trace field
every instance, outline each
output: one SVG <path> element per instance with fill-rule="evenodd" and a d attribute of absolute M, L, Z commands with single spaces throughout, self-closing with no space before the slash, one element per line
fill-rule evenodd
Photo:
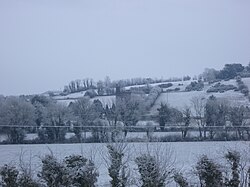
<path fill-rule="evenodd" d="M 232 90 L 224 92 L 225 93 L 208 93 L 206 92 L 209 87 L 213 85 L 208 85 L 206 82 L 202 91 L 181 92 L 177 92 L 163 93 L 159 96 L 154 105 L 151 109 L 150 113 L 152 114 L 156 114 L 157 112 L 157 108 L 159 108 L 161 103 L 168 104 L 170 105 L 168 106 L 174 107 L 180 110 L 183 110 L 185 106 L 191 107 L 191 110 L 193 110 L 191 104 L 191 99 L 195 97 L 199 97 L 203 98 L 207 100 L 211 95 L 213 95 L 218 98 L 225 99 L 230 104 L 233 106 L 237 105 L 250 106 L 250 104 L 248 98 L 238 91 L 236 92 Z M 226 81 L 221 81 L 221 84 L 225 84 L 226 85 L 231 84 L 237 87 L 236 82 L 233 78 L 232 80 Z M 244 78 L 243 81 L 249 88 L 250 85 L 250 79 L 248 78 Z"/>
<path fill-rule="evenodd" d="M 95 97 L 89 100 L 92 102 L 95 100 L 97 100 L 97 99 L 101 101 L 102 105 L 105 107 L 107 104 L 110 108 L 114 102 L 115 104 L 115 96 L 98 96 L 96 97 Z M 64 96 L 62 96 L 64 97 L 60 99 L 56 99 L 58 103 L 61 103 L 67 106 L 72 102 L 76 102 L 74 101 L 78 98 L 81 98 L 79 97 L 72 98 L 70 99 L 65 99 L 68 97 Z M 80 96 L 82 97 L 84 96 Z"/>
<path fill-rule="evenodd" d="M 217 83 L 214 83 L 210 85 L 207 83 L 204 84 L 204 89 L 201 91 L 197 91 L 185 92 L 185 87 L 192 81 L 179 81 L 177 82 L 172 82 L 173 86 L 172 86 L 166 89 L 173 89 L 180 88 L 180 91 L 176 92 L 163 93 L 159 96 L 154 105 L 151 109 L 150 112 L 151 115 L 157 114 L 157 108 L 159 108 L 161 103 L 166 103 L 173 107 L 178 108 L 176 109 L 183 110 L 187 106 L 191 107 L 192 112 L 194 112 L 191 106 L 190 100 L 194 97 L 201 97 L 207 100 L 212 94 L 218 98 L 222 98 L 228 101 L 232 105 L 239 105 L 250 106 L 250 104 L 247 97 L 244 97 L 244 95 L 238 91 L 237 92 L 233 91 L 227 91 L 223 93 L 206 93 L 207 89 Z M 74 101 L 78 98 L 83 97 L 85 92 L 78 92 L 80 93 L 75 93 L 64 96 L 56 96 L 52 98 L 56 99 L 60 103 L 67 105 L 71 104 L 69 103 Z M 102 102 L 103 106 L 109 105 L 107 106 L 111 107 L 114 102 L 115 104 L 115 96 L 98 96 L 90 100 L 92 101 L 98 99 Z M 222 84 L 229 85 L 229 84 L 233 85 L 237 87 L 237 84 L 234 78 L 230 80 L 226 81 L 223 80 L 219 82 Z M 250 78 L 243 78 L 242 80 L 249 88 L 250 84 Z M 128 90 L 132 87 L 140 87 L 144 85 L 137 85 L 133 86 L 124 87 Z M 169 83 L 167 82 L 151 84 L 151 86 L 156 86 L 160 84 Z"/>
<path fill-rule="evenodd" d="M 58 159 L 62 159 L 66 156 L 73 154 L 80 154 L 93 159 L 98 169 L 100 175 L 98 179 L 98 186 L 109 186 L 109 178 L 107 169 L 107 165 L 105 161 L 107 154 L 106 144 L 55 144 L 45 145 L 39 144 L 41 145 L 0 145 L 0 166 L 9 163 L 16 164 L 17 167 L 20 159 L 20 155 L 24 155 L 22 159 L 24 162 L 29 164 L 30 159 L 35 173 L 41 168 L 40 161 L 41 157 L 52 152 Z M 250 142 L 181 142 L 175 143 L 131 143 L 127 144 L 126 155 L 130 160 L 129 164 L 131 171 L 131 176 L 138 176 L 134 162 L 134 158 L 141 153 L 145 152 L 146 150 L 150 150 L 156 152 L 159 150 L 169 150 L 172 152 L 172 158 L 174 161 L 174 166 L 184 172 L 190 171 L 195 164 L 199 155 L 206 154 L 211 158 L 215 158 L 218 162 L 222 157 L 222 152 L 230 148 L 235 149 L 239 151 L 246 151 L 246 153 L 249 153 L 250 147 Z M 164 151 L 162 153 L 162 157 L 166 159 L 167 157 Z M 192 176 L 190 176 L 193 180 Z"/>

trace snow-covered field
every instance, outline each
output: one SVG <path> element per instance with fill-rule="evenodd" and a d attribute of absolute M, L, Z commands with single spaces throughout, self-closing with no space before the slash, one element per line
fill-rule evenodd
<path fill-rule="evenodd" d="M 104 107 L 105 107 L 107 104 L 110 108 L 114 102 L 115 104 L 115 96 L 99 96 L 95 97 L 89 100 L 92 102 L 95 100 L 98 100 L 96 99 L 100 100 Z M 73 99 L 63 99 L 57 100 L 57 102 L 63 104 L 67 106 L 72 102 L 76 102 L 75 101 L 77 98 Z"/>
<path fill-rule="evenodd" d="M 98 101 L 99 99 L 104 107 L 107 105 L 110 107 L 112 107 L 112 104 L 115 103 L 116 99 L 116 96 L 112 95 L 114 96 L 99 96 L 95 97 L 90 100 L 90 101 L 94 102 L 93 101 L 98 99 Z"/>
<path fill-rule="evenodd" d="M 180 88 L 180 91 L 176 92 L 162 93 L 151 110 L 151 114 L 155 114 L 161 103 L 167 103 L 171 106 L 177 108 L 181 110 L 186 106 L 191 106 L 191 104 L 190 100 L 194 97 L 204 97 L 206 100 L 209 96 L 213 95 L 219 98 L 223 98 L 229 101 L 233 105 L 245 105 L 250 106 L 250 104 L 246 96 L 245 98 L 242 93 L 238 92 L 231 91 L 227 91 L 223 93 L 207 93 L 206 91 L 212 86 L 217 83 L 214 83 L 210 85 L 207 83 L 204 84 L 204 90 L 202 91 L 197 91 L 185 92 L 185 90 L 186 86 L 192 82 L 192 80 L 188 81 L 183 81 L 171 82 L 173 86 L 163 89 L 163 91 L 167 89 L 171 89 Z M 80 92 L 76 93 L 70 94 L 66 96 L 56 96 L 52 98 L 56 99 L 59 103 L 62 103 L 66 105 L 69 105 L 70 103 L 75 101 L 75 99 L 80 98 L 84 96 L 85 92 Z M 96 99 L 98 99 L 102 102 L 103 106 L 107 105 L 111 107 L 114 102 L 115 104 L 115 96 L 98 96 L 90 100 L 93 101 Z M 236 86 L 237 86 L 236 80 L 234 79 L 230 79 L 232 80 L 224 81 L 225 80 L 219 82 L 222 84 L 228 85 L 230 84 Z M 250 89 L 250 78 L 242 78 L 242 80 Z M 126 87 L 126 89 L 130 89 L 132 87 L 140 87 L 144 85 L 136 85 L 134 86 L 130 86 Z M 151 86 L 156 86 L 160 84 L 169 83 L 169 82 L 161 82 L 163 83 L 159 83 L 151 84 Z"/>
<path fill-rule="evenodd" d="M 183 110 L 185 106 L 189 106 L 192 110 L 191 103 L 191 99 L 195 97 L 199 97 L 202 98 L 207 99 L 212 95 L 216 96 L 215 97 L 224 99 L 230 103 L 232 105 L 239 105 L 250 106 L 250 104 L 247 98 L 242 93 L 233 91 L 234 90 L 230 90 L 223 93 L 206 93 L 206 91 L 202 91 L 182 92 L 178 92 L 162 93 L 156 101 L 154 105 L 151 109 L 151 114 L 156 114 L 157 112 L 157 108 L 159 108 L 161 103 L 168 104 L 170 105 L 168 106 L 174 107 L 180 110 Z"/>
<path fill-rule="evenodd" d="M 184 91 L 186 86 L 192 82 L 191 80 L 187 81 L 183 81 L 169 82 L 165 82 L 150 84 L 152 86 L 158 86 L 158 85 L 171 83 L 174 85 L 168 88 L 164 88 L 163 91 L 168 90 L 166 89 L 171 89 L 180 88 L 180 91 Z M 131 89 L 129 88 L 134 88 L 146 86 L 147 85 L 135 85 L 133 86 L 128 86 L 124 88 L 127 90 Z"/>
<path fill-rule="evenodd" d="M 250 89 L 250 78 L 242 78 L 243 83 Z"/>
<path fill-rule="evenodd" d="M 16 164 L 17 167 L 20 159 L 20 155 L 24 155 L 22 158 L 25 163 L 29 163 L 29 159 L 35 172 L 40 171 L 41 163 L 40 159 L 46 154 L 48 154 L 52 151 L 55 156 L 60 160 L 69 155 L 74 154 L 80 154 L 93 159 L 98 169 L 100 175 L 98 179 L 98 186 L 109 186 L 109 181 L 110 179 L 108 175 L 107 165 L 105 161 L 107 154 L 106 144 L 48 144 L 50 145 L 42 144 L 37 145 L 0 145 L 0 166 L 9 163 Z M 184 172 L 190 171 L 195 164 L 199 155 L 206 154 L 211 158 L 215 158 L 218 162 L 223 156 L 223 152 L 230 148 L 235 149 L 239 151 L 245 151 L 249 154 L 250 146 L 250 142 L 178 142 L 174 143 L 131 143 L 127 144 L 126 158 L 128 156 L 130 161 L 129 164 L 131 168 L 131 177 L 138 176 L 135 165 L 134 158 L 147 150 L 155 151 L 160 150 L 172 150 L 172 157 L 175 161 L 174 166 L 179 169 L 180 169 Z M 162 154 L 162 157 L 166 159 L 166 155 Z"/>

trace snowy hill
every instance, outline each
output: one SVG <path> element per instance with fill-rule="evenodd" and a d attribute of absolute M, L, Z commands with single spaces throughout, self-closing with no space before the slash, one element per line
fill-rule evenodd
<path fill-rule="evenodd" d="M 229 102 L 232 105 L 242 105 L 250 107 L 250 103 L 247 97 L 243 95 L 240 91 L 229 90 L 222 93 L 218 92 L 207 93 L 207 90 L 213 86 L 218 83 L 225 85 L 232 85 L 237 87 L 237 83 L 235 79 L 232 79 L 227 81 L 223 80 L 212 84 L 204 83 L 204 87 L 202 91 L 194 91 L 186 92 L 185 90 L 186 86 L 192 82 L 191 80 L 187 81 L 168 82 L 164 82 L 152 84 L 149 86 L 158 86 L 163 84 L 172 83 L 172 86 L 162 89 L 163 93 L 160 94 L 153 107 L 151 108 L 150 113 L 151 115 L 157 114 L 157 108 L 159 108 L 161 103 L 169 104 L 172 107 L 182 110 L 187 106 L 192 108 L 191 99 L 195 97 L 199 97 L 201 98 L 208 99 L 212 95 L 218 98 L 222 98 Z M 72 102 L 79 98 L 84 97 L 85 91 L 74 93 L 63 96 L 57 95 L 52 98 L 56 100 L 60 103 L 68 105 Z M 114 94 L 111 96 L 98 96 L 91 99 L 91 102 L 98 98 L 102 102 L 103 106 L 107 105 L 111 107 L 113 103 L 115 103 L 116 98 Z M 250 87 L 250 78 L 242 78 L 243 83 L 249 87 Z M 125 90 L 128 90 L 132 88 L 137 88 L 142 87 L 147 85 L 136 85 L 132 86 L 125 87 Z M 168 89 L 174 90 L 174 89 L 178 88 L 178 91 L 167 92 Z"/>

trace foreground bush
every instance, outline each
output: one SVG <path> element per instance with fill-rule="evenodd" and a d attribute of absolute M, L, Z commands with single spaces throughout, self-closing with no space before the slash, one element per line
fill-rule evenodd
<path fill-rule="evenodd" d="M 0 170 L 1 179 L 0 185 L 3 187 L 39 187 L 40 185 L 32 178 L 30 174 L 23 172 L 22 173 L 18 171 L 16 167 L 9 165 L 4 165 Z"/>
<path fill-rule="evenodd" d="M 67 156 L 61 164 L 53 155 L 46 155 L 42 160 L 42 170 L 38 176 L 44 181 L 48 187 L 67 187 L 71 185 L 71 186 L 78 187 L 94 187 L 96 182 L 97 182 L 98 173 L 95 167 L 93 162 L 79 155 L 72 155 L 68 157 Z"/>

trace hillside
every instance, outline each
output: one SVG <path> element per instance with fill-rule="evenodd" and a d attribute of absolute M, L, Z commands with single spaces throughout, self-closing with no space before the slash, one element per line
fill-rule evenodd
<path fill-rule="evenodd" d="M 191 100 L 192 98 L 197 97 L 203 98 L 207 100 L 209 97 L 213 95 L 218 98 L 224 99 L 230 103 L 231 105 L 236 106 L 241 105 L 250 107 L 250 103 L 247 97 L 246 97 L 241 93 L 238 91 L 229 90 L 222 93 L 219 92 L 215 93 L 207 93 L 207 90 L 212 86 L 216 84 L 217 83 L 214 83 L 210 85 L 207 83 L 204 84 L 204 89 L 201 91 L 193 91 L 187 92 L 183 91 L 175 92 L 163 93 L 159 96 L 154 105 L 151 109 L 149 113 L 153 115 L 158 113 L 157 108 L 159 108 L 161 103 L 167 104 L 172 107 L 182 110 L 186 107 L 191 107 L 192 112 L 194 112 L 192 107 Z M 229 85 L 233 85 L 237 87 L 237 85 L 235 79 L 232 79 L 228 81 L 221 80 L 223 81 L 219 81 L 220 84 Z M 250 78 L 243 78 L 242 80 L 248 87 L 249 89 L 250 83 Z"/>
<path fill-rule="evenodd" d="M 207 93 L 208 89 L 218 83 L 225 85 L 232 85 L 237 87 L 236 79 L 231 79 L 226 81 L 224 80 L 212 84 L 208 84 L 206 81 L 204 84 L 204 88 L 200 91 L 188 91 L 190 92 L 185 91 L 186 86 L 192 82 L 191 80 L 187 81 L 168 82 L 164 82 L 160 83 L 150 84 L 150 86 L 158 86 L 162 84 L 172 83 L 172 87 L 164 88 L 161 90 L 163 91 L 158 98 L 153 106 L 149 111 L 150 115 L 154 115 L 158 113 L 157 108 L 159 108 L 160 104 L 163 103 L 167 104 L 172 107 L 182 110 L 186 107 L 191 107 L 192 112 L 194 112 L 192 108 L 191 99 L 195 97 L 198 97 L 206 99 L 213 95 L 218 98 L 222 98 L 229 102 L 232 105 L 239 105 L 250 106 L 250 103 L 247 97 L 246 97 L 239 91 L 230 90 L 222 93 L 219 92 L 215 93 Z M 74 102 L 77 99 L 84 97 L 85 91 L 81 91 L 83 92 L 78 92 L 66 95 L 67 96 L 56 96 L 52 98 L 63 104 L 69 105 L 70 102 Z M 114 102 L 115 104 L 115 95 L 109 96 L 96 96 L 90 100 L 93 101 L 98 98 L 104 106 L 108 105 L 110 108 Z M 146 85 L 135 85 L 133 86 L 129 86 L 125 87 L 125 90 L 129 90 L 132 88 L 138 88 Z M 250 78 L 242 78 L 242 80 L 249 88 L 250 84 Z M 178 88 L 178 91 L 167 92 L 168 89 L 174 90 L 174 89 Z"/>

